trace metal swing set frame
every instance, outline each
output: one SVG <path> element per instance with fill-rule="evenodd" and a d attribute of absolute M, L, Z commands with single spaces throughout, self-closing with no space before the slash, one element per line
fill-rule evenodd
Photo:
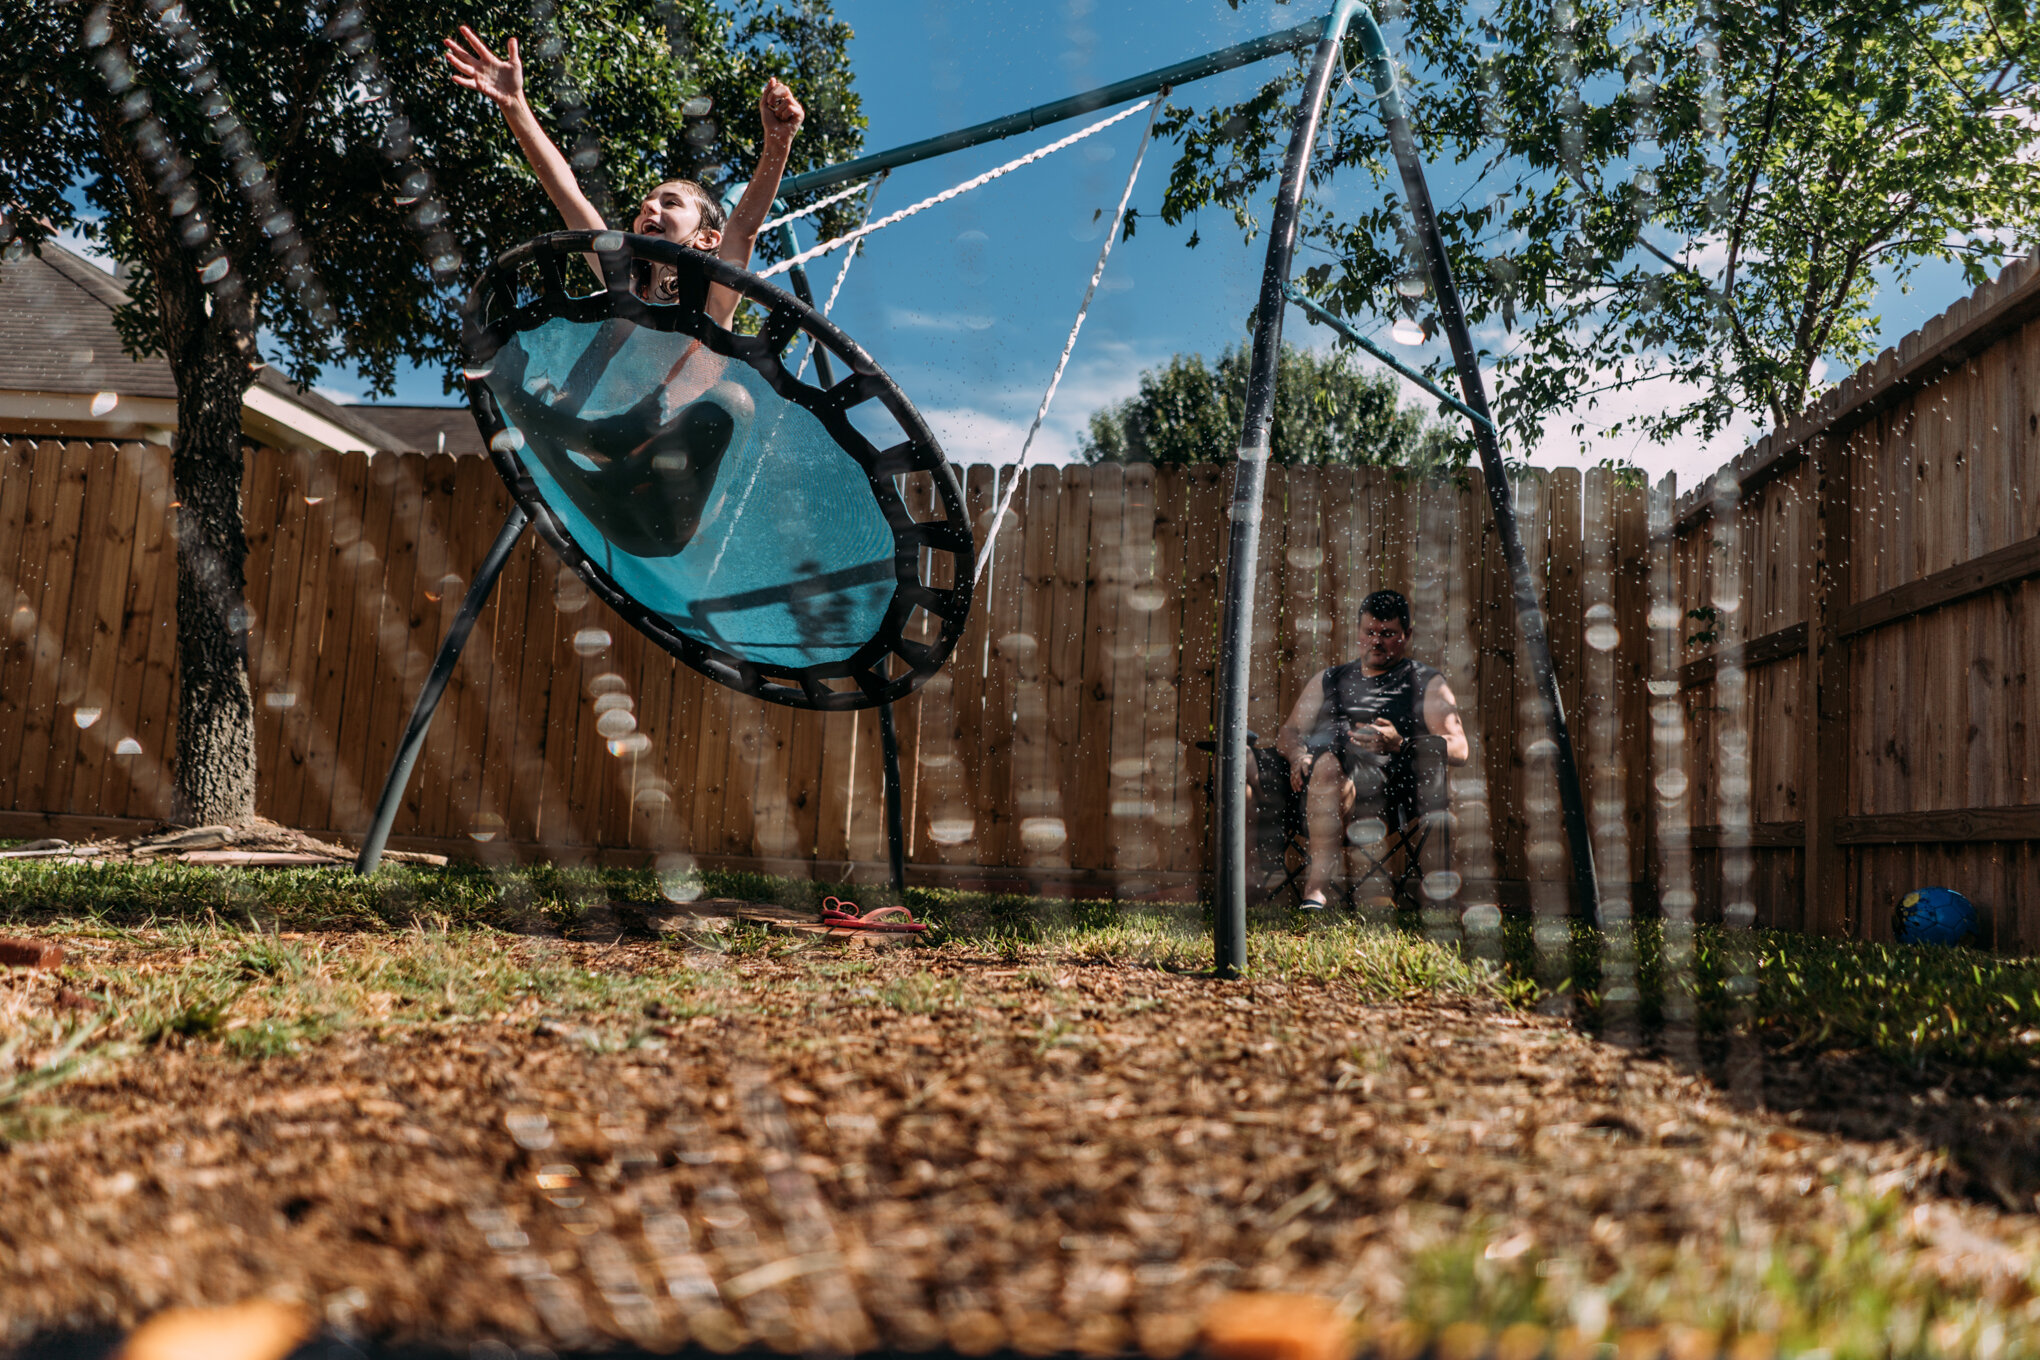
<path fill-rule="evenodd" d="M 1572 861 L 1575 911 L 1592 919 L 1599 903 L 1579 771 L 1554 670 L 1546 625 L 1515 516 L 1513 497 L 1479 367 L 1385 39 L 1372 12 L 1361 0 L 1336 0 L 1328 14 L 1316 20 L 1020 112 L 783 179 L 783 197 L 809 195 L 905 166 L 1041 128 L 1286 53 L 1313 50 L 1276 194 L 1260 288 L 1246 402 L 1233 486 L 1221 636 L 1214 962 L 1217 976 L 1234 977 L 1245 967 L 1249 812 L 1246 795 L 1248 669 L 1257 559 L 1285 304 L 1291 301 L 1468 419 L 1480 458 L 1490 507 L 1510 574 L 1518 633 L 1534 676 L 1546 731 L 1556 749 L 1555 773 Z M 1359 38 L 1460 386 L 1456 398 L 1308 299 L 1290 278 L 1302 194 L 1336 63 L 1349 30 Z M 436 707 L 493 586 L 530 521 L 522 505 L 513 507 L 462 600 L 412 712 L 357 859 L 361 874 L 377 868 Z M 897 739 L 890 702 L 879 704 L 890 878 L 895 892 L 904 888 L 904 839 Z M 812 308 L 814 295 L 804 266 L 787 269 L 795 297 Z M 786 258 L 799 254 L 791 221 L 777 227 Z M 831 384 L 828 354 L 815 348 L 818 377 Z"/>

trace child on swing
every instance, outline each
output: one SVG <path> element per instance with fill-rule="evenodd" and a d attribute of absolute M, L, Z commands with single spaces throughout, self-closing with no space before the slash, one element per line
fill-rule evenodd
<path fill-rule="evenodd" d="M 653 188 L 642 200 L 629 230 L 713 254 L 739 268 L 748 268 L 759 232 L 775 199 L 793 139 L 805 118 L 804 108 L 785 84 L 772 77 L 759 97 L 759 109 L 764 130 L 764 148 L 746 192 L 726 221 L 722 205 L 703 186 L 688 180 L 667 181 Z M 538 124 L 526 99 L 518 40 L 510 38 L 506 58 L 499 58 L 469 26 L 460 27 L 460 41 L 445 39 L 454 83 L 482 94 L 498 106 L 538 179 L 570 230 L 604 230 L 609 228 L 581 190 L 566 159 Z M 739 295 L 722 285 L 709 286 L 705 310 L 710 319 L 727 328 L 732 322 Z M 655 278 L 654 287 L 671 281 Z"/>

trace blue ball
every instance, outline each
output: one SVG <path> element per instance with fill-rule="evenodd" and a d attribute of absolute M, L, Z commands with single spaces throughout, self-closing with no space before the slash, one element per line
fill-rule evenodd
<path fill-rule="evenodd" d="M 1913 944 L 1956 945 L 1978 934 L 1978 918 L 1974 905 L 1960 893 L 1944 887 L 1926 887 L 1909 892 L 1899 903 L 1895 916 L 1895 936 L 1899 942 Z"/>

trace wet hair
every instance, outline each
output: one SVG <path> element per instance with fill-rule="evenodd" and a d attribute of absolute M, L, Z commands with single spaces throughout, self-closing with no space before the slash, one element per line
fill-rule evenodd
<path fill-rule="evenodd" d="M 1397 620 L 1406 634 L 1413 632 L 1409 603 L 1405 596 L 1393 590 L 1378 590 L 1369 594 L 1362 603 L 1360 613 L 1382 621 Z"/>

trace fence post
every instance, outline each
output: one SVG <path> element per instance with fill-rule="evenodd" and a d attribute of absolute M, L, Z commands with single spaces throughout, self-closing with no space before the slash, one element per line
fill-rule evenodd
<path fill-rule="evenodd" d="M 1845 847 L 1836 843 L 1837 820 L 1846 815 L 1851 747 L 1852 674 L 1851 643 L 1838 633 L 1839 617 L 1853 601 L 1851 454 L 1848 440 L 1825 432 L 1815 437 L 1813 452 L 1814 575 L 1808 601 L 1808 640 L 1801 711 L 1813 719 L 1803 726 L 1804 924 L 1811 931 L 1829 936 L 1853 934 Z"/>

